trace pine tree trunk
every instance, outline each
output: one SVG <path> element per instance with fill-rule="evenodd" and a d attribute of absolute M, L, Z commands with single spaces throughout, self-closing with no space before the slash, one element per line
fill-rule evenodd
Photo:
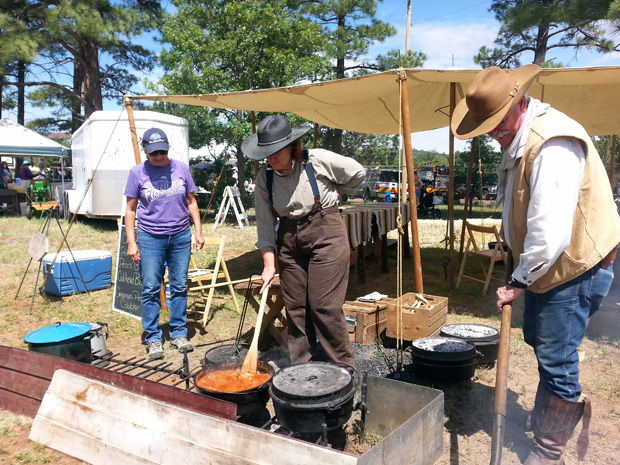
<path fill-rule="evenodd" d="M 538 32 L 536 42 L 536 46 L 533 63 L 540 65 L 546 61 L 546 54 L 548 41 L 549 27 L 547 26 L 539 25 Z"/>
<path fill-rule="evenodd" d="M 2 74 L 0 74 L 0 119 L 2 119 L 3 101 L 3 97 L 4 79 L 4 75 Z"/>
<path fill-rule="evenodd" d="M 82 102 L 81 100 L 82 94 L 83 74 L 82 67 L 79 60 L 74 60 L 73 86 L 72 87 L 74 96 L 71 102 L 71 126 L 72 132 L 75 132 L 80 126 L 84 120 L 82 113 Z"/>
<path fill-rule="evenodd" d="M 17 89 L 18 93 L 17 112 L 17 122 L 22 125 L 26 124 L 25 123 L 25 88 L 24 86 L 26 70 L 26 66 L 24 62 L 20 61 L 19 60 L 17 68 Z"/>
<path fill-rule="evenodd" d="M 93 40 L 87 38 L 81 41 L 80 51 L 82 62 L 84 65 L 83 73 L 84 103 L 84 117 L 87 118 L 95 111 L 102 110 L 102 98 L 98 51 L 98 47 Z"/>

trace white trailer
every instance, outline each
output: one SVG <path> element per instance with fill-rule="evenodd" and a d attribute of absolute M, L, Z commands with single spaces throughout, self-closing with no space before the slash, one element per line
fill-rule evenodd
<path fill-rule="evenodd" d="M 88 217 L 109 218 L 120 217 L 124 190 L 130 168 L 135 165 L 135 160 L 127 114 L 119 111 L 96 111 L 74 132 L 71 143 L 73 175 L 73 188 L 67 191 L 64 200 L 71 214 L 75 213 L 86 189 L 89 179 L 94 179 L 77 213 Z M 170 146 L 169 157 L 189 163 L 188 121 L 183 118 L 151 111 L 135 111 L 134 116 L 138 141 L 147 129 L 154 127 L 162 129 L 168 137 Z M 142 162 L 147 158 L 141 148 L 140 153 Z"/>

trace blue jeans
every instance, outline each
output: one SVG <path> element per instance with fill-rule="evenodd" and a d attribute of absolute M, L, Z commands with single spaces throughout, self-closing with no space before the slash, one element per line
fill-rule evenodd
<path fill-rule="evenodd" d="M 579 381 L 579 358 L 577 350 L 585 334 L 588 320 L 599 308 L 603 299 L 609 292 L 613 279 L 613 265 L 606 269 L 597 265 L 580 276 L 545 293 L 539 294 L 525 290 L 525 307 L 523 321 L 523 330 L 525 342 L 533 348 L 537 358 L 541 383 L 546 390 L 559 397 L 569 401 L 577 401 L 582 391 Z"/>
<path fill-rule="evenodd" d="M 142 324 L 146 335 L 145 340 L 147 344 L 153 341 L 162 340 L 162 332 L 159 326 L 160 298 L 160 290 L 163 277 L 165 264 L 167 264 L 170 290 L 169 308 L 170 312 L 169 333 L 171 339 L 187 336 L 186 319 L 187 291 L 187 275 L 191 252 L 191 232 L 190 228 L 173 235 L 153 235 L 137 228 L 137 240 L 140 256 L 140 269 L 142 284 L 141 306 L 142 312 Z"/>

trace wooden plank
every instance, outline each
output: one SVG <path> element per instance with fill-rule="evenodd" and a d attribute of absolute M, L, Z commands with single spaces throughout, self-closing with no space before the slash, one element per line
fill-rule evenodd
<path fill-rule="evenodd" d="M 233 420 L 236 419 L 236 405 L 200 394 L 191 392 L 129 375 L 123 374 L 62 358 L 0 345 L 0 367 L 20 371 L 27 374 L 33 375 L 45 380 L 50 380 L 56 370 L 63 369 L 86 376 L 93 379 L 112 384 L 122 388 L 201 413 L 216 416 Z M 11 384 L 11 391 L 20 392 L 22 387 Z"/>
<path fill-rule="evenodd" d="M 40 404 L 40 400 L 31 398 L 8 390 L 0 389 L 0 409 L 8 410 L 16 414 L 23 415 L 34 418 L 38 410 Z"/>
<path fill-rule="evenodd" d="M 32 426 L 29 438 L 70 455 L 94 464 L 120 463 L 124 464 L 179 463 L 186 465 L 202 464 L 219 465 L 320 465 L 356 465 L 357 458 L 344 453 L 220 418 L 202 415 L 60 369 L 55 374 Z"/>
<path fill-rule="evenodd" d="M 40 401 L 43 397 L 49 385 L 49 380 L 10 369 L 0 367 L 0 388 L 16 392 L 20 394 Z"/>

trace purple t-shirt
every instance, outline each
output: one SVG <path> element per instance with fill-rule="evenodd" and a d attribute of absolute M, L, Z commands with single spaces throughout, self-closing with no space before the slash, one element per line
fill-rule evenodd
<path fill-rule="evenodd" d="M 138 227 L 150 234 L 157 235 L 172 235 L 189 228 L 189 213 L 186 194 L 196 192 L 196 186 L 193 180 L 188 166 L 184 163 L 177 160 L 171 159 L 169 165 L 162 167 L 154 167 L 148 160 L 132 167 L 130 171 L 124 193 L 125 196 L 139 199 L 138 214 Z"/>

